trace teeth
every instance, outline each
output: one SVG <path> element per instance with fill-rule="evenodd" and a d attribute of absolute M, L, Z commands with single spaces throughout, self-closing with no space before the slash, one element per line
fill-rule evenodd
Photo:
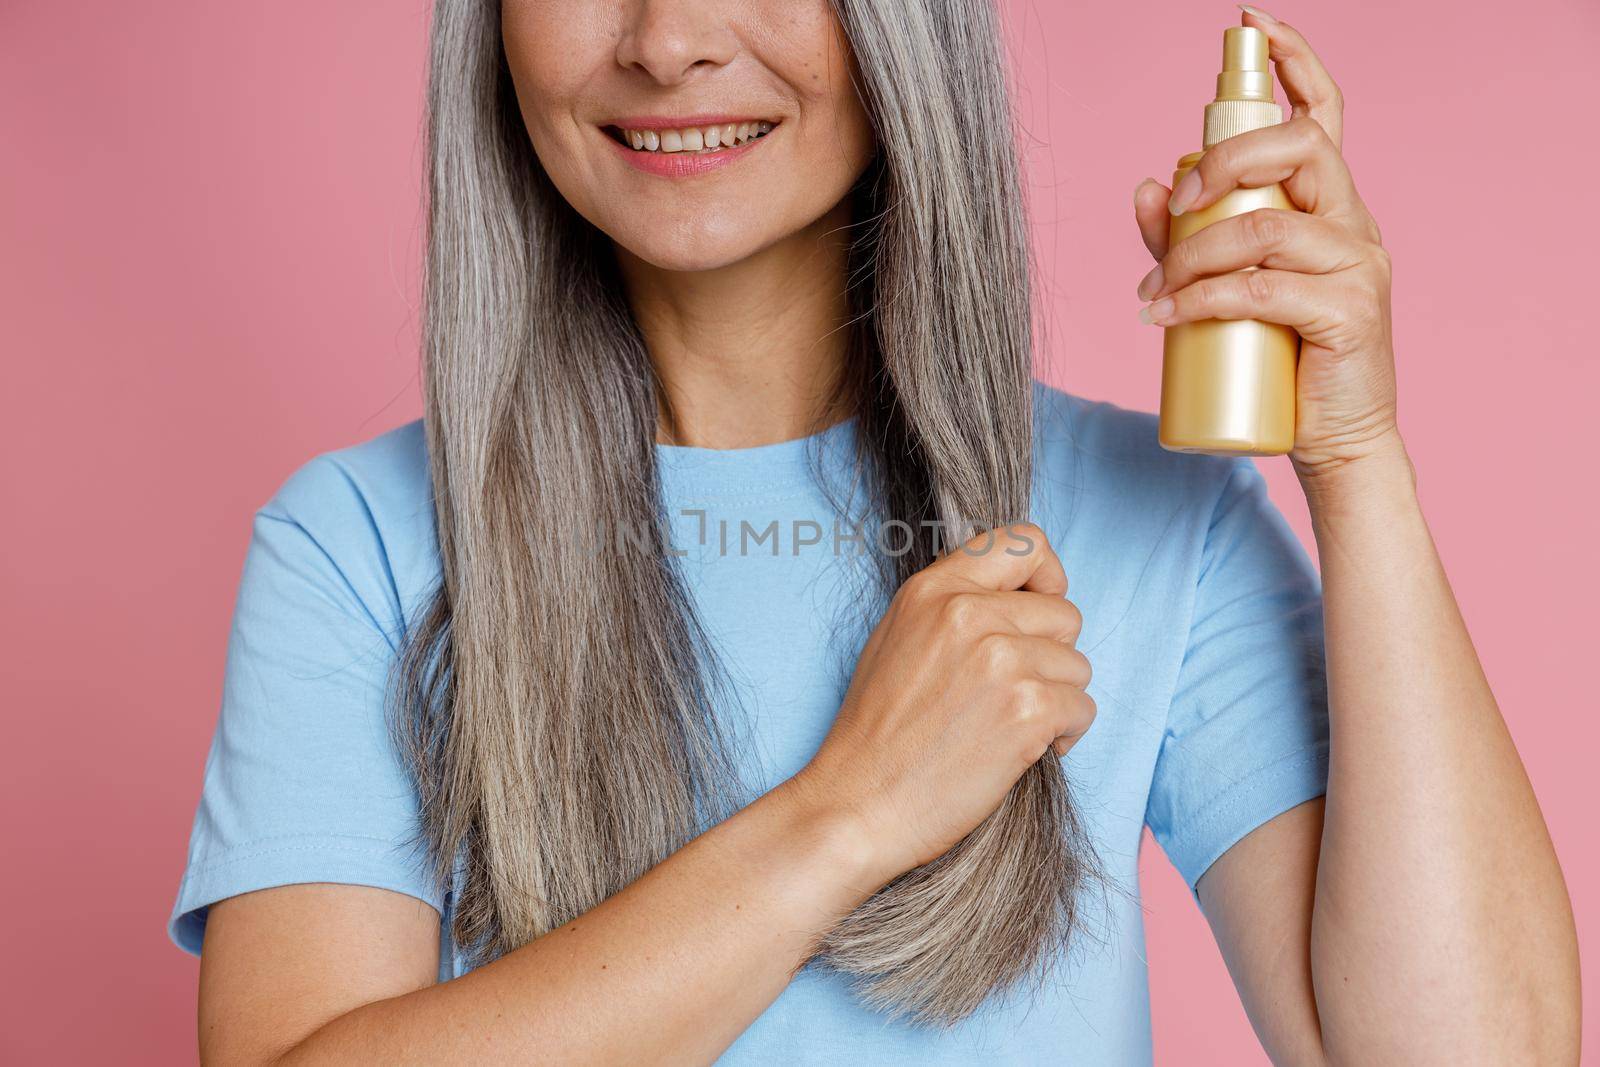
<path fill-rule="evenodd" d="M 709 152 L 744 144 L 771 131 L 775 124 L 765 120 L 740 123 L 664 130 L 642 130 L 624 129 L 620 131 L 622 140 L 636 150 L 666 152 Z"/>

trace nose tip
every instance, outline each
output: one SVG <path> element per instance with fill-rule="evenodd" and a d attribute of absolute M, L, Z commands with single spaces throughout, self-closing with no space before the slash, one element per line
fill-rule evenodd
<path fill-rule="evenodd" d="M 635 17 L 626 25 L 617 45 L 616 60 L 621 67 L 639 69 L 661 85 L 680 84 L 697 69 L 727 65 L 738 51 L 738 38 L 732 27 L 713 11 L 705 10 L 714 5 L 647 1 L 637 6 Z"/>

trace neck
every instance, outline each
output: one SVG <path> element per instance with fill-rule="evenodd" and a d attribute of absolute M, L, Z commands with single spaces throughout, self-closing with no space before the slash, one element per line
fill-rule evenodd
<path fill-rule="evenodd" d="M 739 262 L 713 270 L 689 272 L 662 270 L 617 247 L 617 257 L 626 291 L 662 387 L 660 442 L 711 448 L 752 447 L 806 436 L 846 416 L 838 389 L 848 356 L 849 304 L 846 288 L 849 208 L 847 200 L 807 228 Z"/>

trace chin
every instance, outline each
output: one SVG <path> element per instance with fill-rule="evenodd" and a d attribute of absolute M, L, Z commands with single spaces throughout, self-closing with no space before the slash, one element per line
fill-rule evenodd
<path fill-rule="evenodd" d="M 740 262 L 770 244 L 773 237 L 728 222 L 712 226 L 696 221 L 671 226 L 657 225 L 646 230 L 626 226 L 606 231 L 617 245 L 639 259 L 661 270 L 680 272 L 711 271 Z"/>

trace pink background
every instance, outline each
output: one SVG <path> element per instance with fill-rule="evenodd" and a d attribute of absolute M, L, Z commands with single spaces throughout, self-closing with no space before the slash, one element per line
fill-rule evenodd
<path fill-rule="evenodd" d="M 252 512 L 299 462 L 416 417 L 419 118 L 426 1 L 78 3 L 12 0 L 0 5 L 0 338 L 5 383 L 0 468 L 6 522 L 0 581 L 7 772 L 0 777 L 6 860 L 0 989 L 0 1061 L 191 1061 L 196 964 L 164 938 L 219 696 L 227 628 Z M 1600 9 L 1590 0 L 1532 0 L 1516 5 L 1294 0 L 1275 12 L 1305 28 L 1348 96 L 1347 156 L 1393 252 L 1403 423 L 1439 548 L 1559 845 L 1583 932 L 1593 945 L 1600 874 L 1593 843 L 1595 545 L 1599 542 L 1590 426 L 1600 385 L 1592 310 Z M 1131 188 L 1195 147 L 1231 5 L 1161 0 L 1140 4 L 1007 2 L 1015 34 L 1057 382 L 1082 393 L 1149 410 L 1158 394 L 1159 332 L 1137 323 L 1134 285 L 1148 264 L 1131 222 Z M 1145 860 L 1157 1055 L 1166 1064 L 1262 1062 L 1205 925 L 1157 849 Z M 1276 497 L 1304 536 L 1306 516 L 1286 461 L 1265 463 Z"/>

